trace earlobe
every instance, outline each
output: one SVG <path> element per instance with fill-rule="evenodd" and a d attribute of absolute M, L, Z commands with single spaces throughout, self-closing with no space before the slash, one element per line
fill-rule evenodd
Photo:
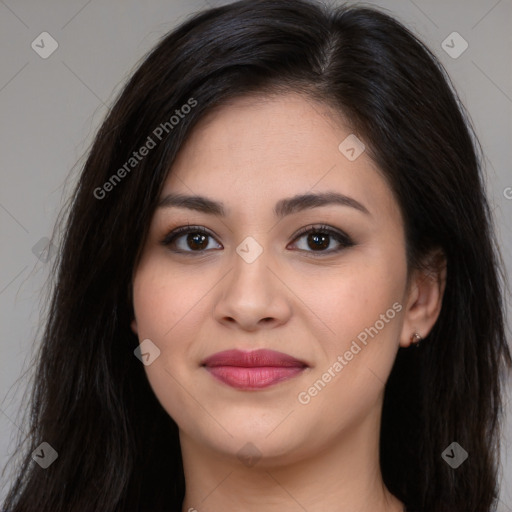
<path fill-rule="evenodd" d="M 134 318 L 131 323 L 130 326 L 134 334 L 138 335 L 137 323 L 135 318 Z"/>
<path fill-rule="evenodd" d="M 405 347 L 410 347 L 414 334 L 419 334 L 422 339 L 426 338 L 430 332 L 438 318 L 441 311 L 443 297 L 446 284 L 446 276 L 447 268 L 445 255 L 440 249 L 429 256 L 429 261 L 425 268 L 414 271 L 409 291 L 403 326 L 400 338 L 400 346 Z"/>

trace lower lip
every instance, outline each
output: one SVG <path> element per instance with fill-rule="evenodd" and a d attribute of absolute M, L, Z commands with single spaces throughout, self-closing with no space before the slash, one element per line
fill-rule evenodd
<path fill-rule="evenodd" d="M 214 377 L 228 385 L 240 389 L 261 389 L 289 379 L 301 373 L 306 368 L 302 367 L 250 367 L 219 366 L 215 367 L 205 367 Z"/>

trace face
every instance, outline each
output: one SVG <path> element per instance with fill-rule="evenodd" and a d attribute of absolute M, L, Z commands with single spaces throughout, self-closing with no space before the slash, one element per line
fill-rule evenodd
<path fill-rule="evenodd" d="M 161 195 L 162 204 L 154 214 L 140 263 L 135 273 L 133 290 L 135 318 L 131 326 L 141 342 L 148 338 L 161 354 L 144 368 L 155 395 L 180 428 L 180 435 L 218 454 L 235 457 L 246 443 L 252 443 L 266 462 L 299 459 L 335 444 L 379 416 L 384 387 L 399 348 L 404 322 L 407 272 L 403 220 L 391 190 L 364 150 L 350 139 L 339 147 L 352 131 L 325 106 L 295 94 L 272 97 L 237 99 L 202 120 L 183 147 L 168 176 Z M 228 350 L 253 351 L 260 349 L 275 351 L 293 357 L 292 366 L 283 367 L 283 359 L 250 360 L 260 368 L 241 367 L 249 361 L 243 358 L 218 361 L 218 367 L 202 365 L 211 355 Z M 201 202 L 172 201 L 171 194 L 206 198 L 223 206 L 200 210 Z M 314 201 L 289 201 L 307 193 L 320 196 Z M 190 226 L 189 233 L 175 231 Z M 338 202 L 325 201 L 338 195 Z"/>

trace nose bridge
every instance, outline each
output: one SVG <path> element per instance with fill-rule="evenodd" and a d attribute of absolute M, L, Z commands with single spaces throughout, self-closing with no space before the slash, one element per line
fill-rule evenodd
<path fill-rule="evenodd" d="M 264 250 L 262 246 L 254 239 L 245 239 L 236 249 L 234 256 L 231 275 L 225 282 L 223 291 L 215 307 L 217 318 L 222 319 L 230 318 L 246 328 L 254 327 L 260 320 L 277 319 L 281 322 L 287 313 L 286 301 L 280 289 L 279 281 L 270 269 L 272 263 L 269 251 Z"/>
<path fill-rule="evenodd" d="M 272 276 L 269 267 L 269 251 L 264 249 L 263 246 L 251 237 L 247 237 L 236 249 L 233 262 L 233 272 L 230 280 L 229 287 L 230 291 L 236 296 L 243 297 L 248 296 L 250 300 L 261 300 L 271 293 L 272 284 L 271 281 Z"/>

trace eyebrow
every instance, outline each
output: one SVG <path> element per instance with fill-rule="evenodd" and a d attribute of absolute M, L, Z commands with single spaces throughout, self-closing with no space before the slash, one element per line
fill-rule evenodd
<path fill-rule="evenodd" d="M 361 212 L 371 216 L 371 214 L 365 206 L 356 200 L 348 196 L 334 192 L 327 192 L 314 194 L 311 193 L 298 195 L 280 200 L 276 204 L 273 211 L 276 217 L 281 218 L 305 210 L 334 204 L 353 208 Z M 168 208 L 175 207 L 184 208 L 204 213 L 221 217 L 226 217 L 226 210 L 223 203 L 215 201 L 205 197 L 196 195 L 191 196 L 180 194 L 170 193 L 161 199 L 156 207 L 161 208 Z"/>

